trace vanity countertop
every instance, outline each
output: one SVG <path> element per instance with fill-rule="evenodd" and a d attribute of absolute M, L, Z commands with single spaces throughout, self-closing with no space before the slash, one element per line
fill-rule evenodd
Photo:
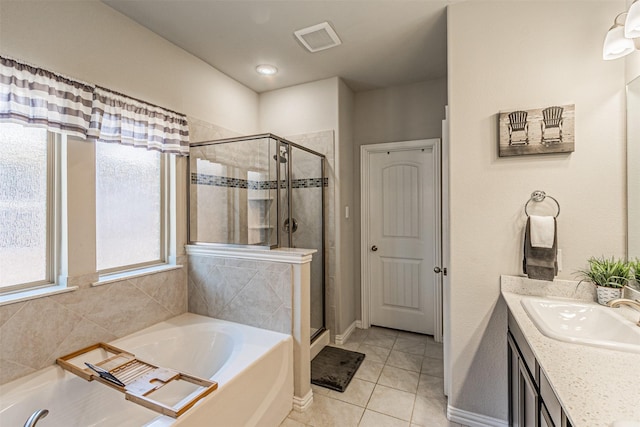
<path fill-rule="evenodd" d="M 528 296 L 552 296 L 594 301 L 588 290 L 577 291 L 578 287 L 577 282 L 569 281 L 544 282 L 511 276 L 501 276 L 502 295 L 508 307 L 530 346 L 541 368 L 549 380 L 573 427 L 609 427 L 614 421 L 629 420 L 640 422 L 640 354 L 613 350 L 563 342 L 544 336 L 533 323 L 521 304 L 522 298 Z M 637 317 L 638 313 L 630 309 L 625 314 Z"/>

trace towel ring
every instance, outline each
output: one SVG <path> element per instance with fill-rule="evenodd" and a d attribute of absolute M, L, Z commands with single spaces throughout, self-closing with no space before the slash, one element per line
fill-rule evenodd
<path fill-rule="evenodd" d="M 541 202 L 547 198 L 547 197 L 551 199 L 556 203 L 557 207 L 557 212 L 554 218 L 558 217 L 560 213 L 560 207 L 559 203 L 554 197 L 547 195 L 544 191 L 536 190 L 531 195 L 530 199 L 526 202 L 525 207 L 525 213 L 528 217 L 530 216 L 527 210 L 528 206 L 531 201 L 537 202 Z"/>

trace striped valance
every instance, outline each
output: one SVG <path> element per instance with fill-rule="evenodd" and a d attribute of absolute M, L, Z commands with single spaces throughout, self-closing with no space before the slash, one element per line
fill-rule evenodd
<path fill-rule="evenodd" d="M 5 122 L 24 123 L 46 128 L 52 131 L 64 132 L 74 136 L 85 138 L 88 129 L 91 113 L 93 98 L 93 86 L 64 77 L 43 69 L 0 56 L 0 120 Z"/>
<path fill-rule="evenodd" d="M 101 142 L 116 143 L 181 155 L 189 155 L 188 133 L 188 125 L 186 116 L 100 87 L 70 79 L 40 68 L 28 65 L 12 59 L 0 56 L 0 121 L 21 123 L 45 127 L 49 130 L 62 132 L 78 137 Z"/>
<path fill-rule="evenodd" d="M 102 88 L 96 87 L 94 91 L 91 118 L 88 134 L 88 138 L 97 140 L 101 142 L 117 143 L 188 156 L 189 150 L 187 121 L 185 116 Z"/>

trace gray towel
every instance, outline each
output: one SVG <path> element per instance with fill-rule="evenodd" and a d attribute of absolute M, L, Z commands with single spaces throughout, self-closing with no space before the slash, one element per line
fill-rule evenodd
<path fill-rule="evenodd" d="M 554 217 L 554 222 L 556 231 L 554 235 L 554 240 L 552 248 L 539 248 L 531 246 L 530 233 L 530 218 L 528 218 L 526 223 L 524 245 L 523 271 L 529 278 L 541 280 L 552 281 L 558 272 L 557 259 L 557 225 Z"/>

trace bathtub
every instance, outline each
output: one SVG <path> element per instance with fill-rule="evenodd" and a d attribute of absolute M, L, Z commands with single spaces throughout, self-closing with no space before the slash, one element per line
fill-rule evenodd
<path fill-rule="evenodd" d="M 165 416 L 125 400 L 124 394 L 97 382 L 88 382 L 56 366 L 49 367 L 0 387 L 0 426 L 21 426 L 35 410 L 45 408 L 50 411 L 48 416 L 39 421 L 38 427 L 141 426 L 157 427 L 166 426 L 194 426 L 215 425 L 223 427 L 244 426 L 278 426 L 292 409 L 293 395 L 293 342 L 291 336 L 225 321 L 187 313 L 168 320 L 112 342 L 115 346 L 131 352 L 141 359 L 160 366 L 168 367 L 218 382 L 218 388 L 177 419 Z"/>

